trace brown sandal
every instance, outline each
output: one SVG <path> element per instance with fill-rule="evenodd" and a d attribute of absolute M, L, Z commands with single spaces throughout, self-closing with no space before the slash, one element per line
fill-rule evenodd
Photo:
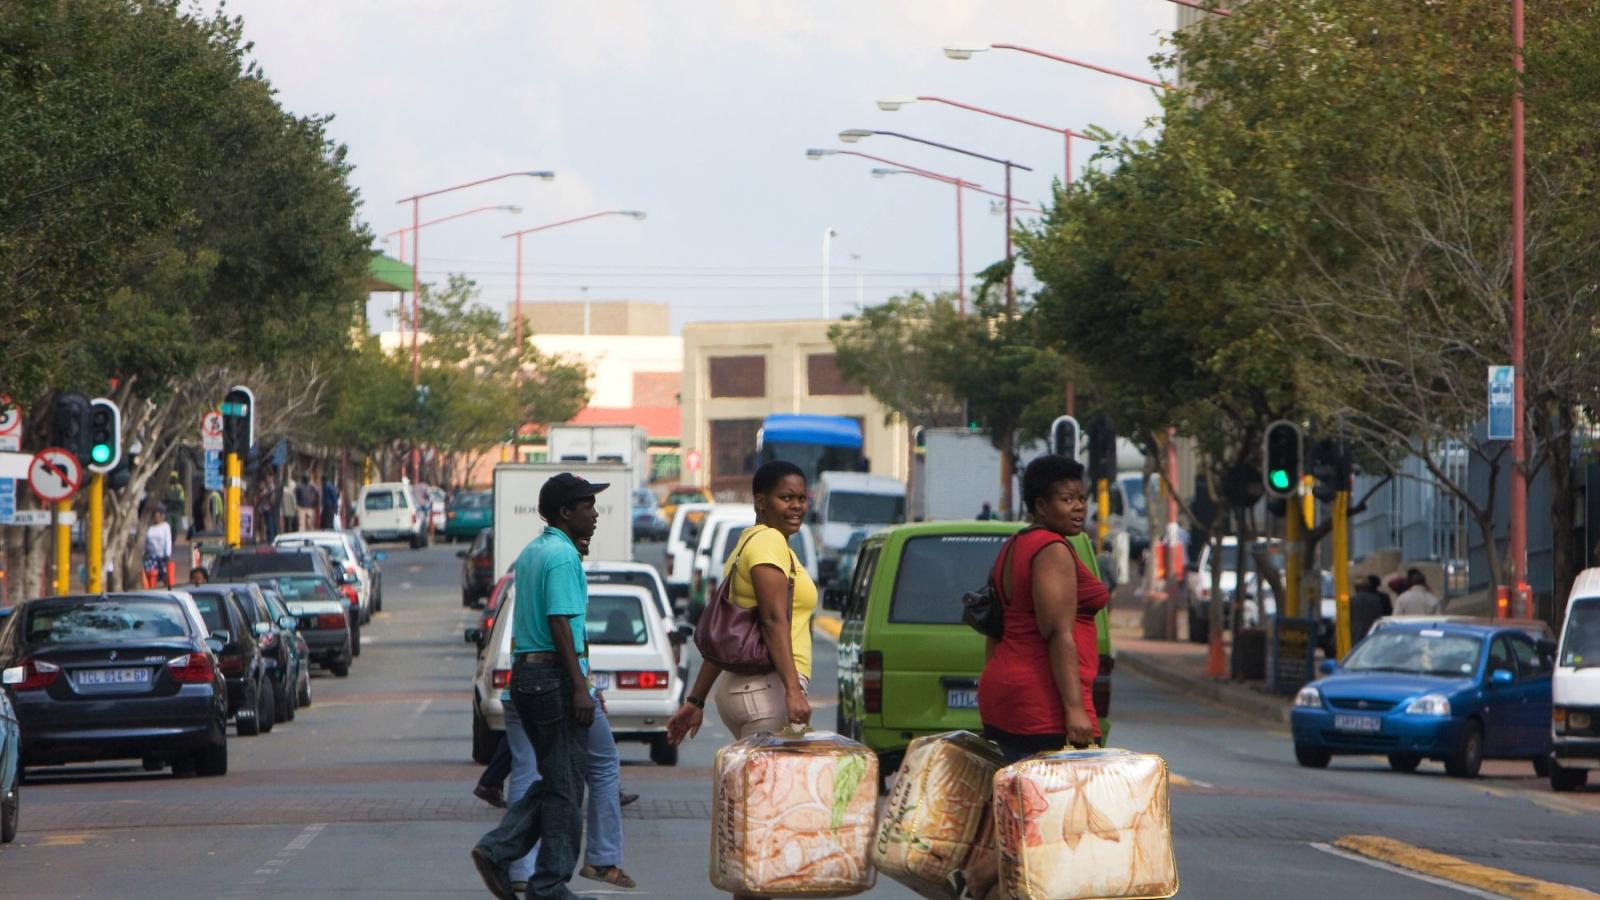
<path fill-rule="evenodd" d="M 637 887 L 636 882 L 619 866 L 612 866 L 601 868 L 590 865 L 584 865 L 579 872 L 581 876 L 587 879 L 626 889 L 632 889 Z"/>

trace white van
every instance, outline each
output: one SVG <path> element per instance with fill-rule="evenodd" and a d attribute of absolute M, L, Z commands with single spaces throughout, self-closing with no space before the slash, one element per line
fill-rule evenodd
<path fill-rule="evenodd" d="M 407 540 L 414 550 L 426 546 L 429 522 L 424 521 L 409 479 L 398 482 L 382 482 L 363 485 L 357 499 L 358 527 L 362 537 L 369 541 Z"/>
<path fill-rule="evenodd" d="M 1559 642 L 1552 685 L 1552 762 L 1550 776 L 1552 790 L 1573 791 L 1584 787 L 1591 769 L 1600 768 L 1600 567 L 1583 570 L 1574 582 L 1567 609 L 1566 619 Z"/>
<path fill-rule="evenodd" d="M 826 471 L 820 475 L 814 487 L 812 503 L 808 516 L 815 543 L 822 558 L 835 566 L 851 535 L 857 528 L 900 524 L 906 522 L 906 487 L 903 482 L 888 476 L 851 472 Z"/>
<path fill-rule="evenodd" d="M 710 503 L 681 503 L 676 506 L 669 528 L 666 544 L 665 574 L 668 591 L 675 603 L 682 601 L 685 609 L 693 576 L 694 553 L 698 544 L 701 526 L 707 517 L 718 505 Z"/>

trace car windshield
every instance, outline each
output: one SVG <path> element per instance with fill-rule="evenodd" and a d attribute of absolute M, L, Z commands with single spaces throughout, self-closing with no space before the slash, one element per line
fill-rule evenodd
<path fill-rule="evenodd" d="M 147 599 L 93 600 L 74 605 L 51 604 L 34 609 L 29 613 L 25 641 L 32 644 L 49 644 L 122 642 L 189 637 L 190 631 L 182 608 L 175 600 Z"/>
<path fill-rule="evenodd" d="M 1600 667 L 1600 598 L 1590 598 L 1572 604 L 1569 608 L 1560 665 L 1564 667 Z"/>
<path fill-rule="evenodd" d="M 239 553 L 220 556 L 214 564 L 212 573 L 214 580 L 231 580 L 264 573 L 316 572 L 314 554 L 307 552 L 282 552 L 278 553 Z"/>
<path fill-rule="evenodd" d="M 365 509 L 371 511 L 380 511 L 394 509 L 395 495 L 388 491 L 370 492 L 365 498 L 364 503 Z"/>
<path fill-rule="evenodd" d="M 270 590 L 263 590 L 263 596 L 269 611 L 275 621 L 288 613 L 280 596 L 276 591 Z"/>
<path fill-rule="evenodd" d="M 651 593 L 659 601 L 663 599 L 658 591 L 656 578 L 649 572 L 630 570 L 601 570 L 586 572 L 586 579 L 589 584 L 619 584 L 643 588 Z"/>
<path fill-rule="evenodd" d="M 332 587 L 324 577 L 304 577 L 288 576 L 272 579 L 286 603 L 305 602 L 341 602 Z"/>
<path fill-rule="evenodd" d="M 721 560 L 726 561 L 734 552 L 739 539 L 747 526 L 730 526 L 723 533 L 721 537 L 721 551 L 718 555 Z"/>
<path fill-rule="evenodd" d="M 459 510 L 485 510 L 490 507 L 491 495 L 483 492 L 463 494 L 455 501 L 454 507 Z"/>
<path fill-rule="evenodd" d="M 297 541 L 292 540 L 282 541 L 278 545 L 287 547 L 298 546 L 305 546 L 318 547 L 325 551 L 333 560 L 341 562 L 348 561 L 349 556 L 342 541 Z"/>
<path fill-rule="evenodd" d="M 903 522 L 905 517 L 905 499 L 903 495 L 880 494 L 835 491 L 829 493 L 827 500 L 827 517 L 831 521 L 859 524 L 890 524 Z"/>
<path fill-rule="evenodd" d="M 1147 513 L 1147 502 L 1142 477 L 1124 479 L 1122 483 L 1124 496 L 1132 513 L 1140 517 L 1145 517 Z"/>
<path fill-rule="evenodd" d="M 192 593 L 191 595 L 207 627 L 210 632 L 225 631 L 229 630 L 222 607 L 224 601 L 221 595 L 210 593 Z"/>
<path fill-rule="evenodd" d="M 1391 672 L 1456 677 L 1470 677 L 1477 668 L 1482 640 L 1475 636 L 1447 633 L 1436 630 L 1387 629 L 1369 637 L 1356 648 L 1341 666 L 1348 671 Z"/>
<path fill-rule="evenodd" d="M 963 608 L 962 593 L 984 584 L 1007 534 L 953 534 L 949 535 L 914 537 L 905 543 L 899 563 L 889 614 L 891 623 L 960 625 Z"/>
<path fill-rule="evenodd" d="M 707 515 L 707 510 L 693 510 L 685 513 L 680 535 L 680 541 L 691 547 L 698 543 L 701 529 Z"/>
<path fill-rule="evenodd" d="M 585 623 L 587 642 L 593 645 L 643 645 L 648 643 L 648 633 L 642 605 L 635 596 L 602 594 L 591 594 Z"/>

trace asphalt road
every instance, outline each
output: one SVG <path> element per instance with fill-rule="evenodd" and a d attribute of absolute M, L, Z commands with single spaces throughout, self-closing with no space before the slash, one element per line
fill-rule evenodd
<path fill-rule="evenodd" d="M 267 736 L 230 739 L 231 773 L 220 779 L 179 779 L 120 764 L 30 771 L 17 843 L 0 848 L 0 896 L 7 898 L 485 897 L 466 852 L 498 816 L 469 793 L 480 770 L 469 761 L 471 649 L 460 638 L 470 615 L 460 607 L 453 547 L 437 546 L 420 551 L 387 547 L 385 612 L 363 631 L 364 651 L 347 679 L 315 678 L 315 704 Z M 1447 779 L 1435 764 L 1412 776 L 1391 774 L 1378 759 L 1339 762 L 1324 772 L 1295 767 L 1287 734 L 1178 697 L 1127 674 L 1115 684 L 1115 744 L 1162 753 L 1173 767 L 1173 816 L 1185 898 L 1446 898 L 1462 891 L 1335 854 L 1322 846 L 1346 835 L 1384 835 L 1481 864 L 1570 885 L 1600 885 L 1600 793 L 1557 798 L 1528 773 L 1470 782 Z M 624 785 L 644 798 L 625 810 L 626 864 L 642 889 L 613 892 L 577 879 L 572 886 L 584 894 L 693 898 L 713 897 L 706 876 L 711 755 L 729 736 L 712 715 L 675 769 L 652 766 L 643 744 L 623 745 Z M 830 644 L 818 638 L 816 721 L 832 722 L 834 656 Z M 912 893 L 884 880 L 869 897 L 910 898 Z"/>

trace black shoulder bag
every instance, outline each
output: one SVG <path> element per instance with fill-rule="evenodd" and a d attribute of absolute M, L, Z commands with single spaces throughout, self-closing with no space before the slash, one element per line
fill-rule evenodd
<path fill-rule="evenodd" d="M 965 593 L 962 598 L 962 622 L 982 634 L 997 639 L 1002 638 L 1004 631 L 1003 601 L 1000 586 L 995 580 L 992 572 L 984 585 L 977 590 Z M 1009 566 L 1011 555 L 1016 539 L 1034 529 L 1028 527 L 1007 540 L 1001 555 L 1003 560 L 999 571 L 1003 574 Z"/>

